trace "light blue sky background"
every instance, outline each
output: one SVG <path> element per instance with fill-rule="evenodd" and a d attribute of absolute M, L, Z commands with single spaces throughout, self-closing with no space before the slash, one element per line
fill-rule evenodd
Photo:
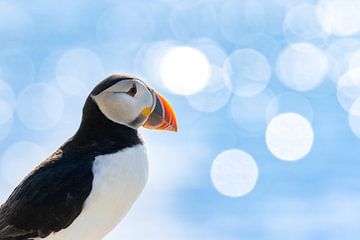
<path fill-rule="evenodd" d="M 357 10 L 360 5 L 357 0 L 323 0 L 319 2 L 308 0 L 193 0 L 83 1 L 64 0 L 2 1 L 0 3 L 0 202 L 4 201 L 22 177 L 74 133 L 79 123 L 82 105 L 90 89 L 109 74 L 118 72 L 131 73 L 139 76 L 164 95 L 172 104 L 178 115 L 179 133 L 141 131 L 148 146 L 150 166 L 150 178 L 146 189 L 125 219 L 106 239 L 208 239 L 252 239 L 317 239 L 357 239 L 360 232 L 360 188 L 359 171 L 360 165 L 359 115 L 357 105 L 353 105 L 353 131 L 349 123 L 349 109 L 354 100 L 360 96 L 358 75 L 338 91 L 337 84 L 347 71 L 360 66 L 360 41 L 359 37 L 360 23 Z M 212 66 L 219 71 L 211 77 L 216 86 L 214 92 L 199 91 L 192 97 L 174 94 L 160 82 L 158 71 L 163 51 L 168 46 L 190 46 L 203 52 Z M 305 117 L 313 128 L 314 140 L 310 153 L 296 162 L 283 161 L 274 156 L 268 148 L 265 139 L 266 126 L 273 117 L 282 112 L 296 112 Z M 211 166 L 216 156 L 229 149 L 240 149 L 251 155 L 256 162 L 259 172 L 255 187 L 247 195 L 235 198 L 224 195 L 217 191 L 211 180 Z M 241 60 L 235 59 L 234 71 L 230 76 L 233 86 L 232 91 L 225 86 L 223 79 L 224 64 L 239 49 L 251 49 L 263 56 L 243 55 Z M 312 49 L 304 58 L 299 51 L 281 58 L 291 44 L 301 42 Z M 204 102 L 217 107 L 204 112 Z M 240 95 L 236 88 L 243 84 L 247 86 Z M 272 73 L 266 78 L 266 66 Z"/>

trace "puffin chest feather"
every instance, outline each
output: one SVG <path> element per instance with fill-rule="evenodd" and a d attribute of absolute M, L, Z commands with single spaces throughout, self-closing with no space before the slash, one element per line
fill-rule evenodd
<path fill-rule="evenodd" d="M 94 176 L 91 193 L 86 200 L 82 211 L 72 224 L 66 228 L 45 238 L 47 240 L 76 240 L 80 239 L 95 240 L 101 239 L 118 224 L 126 214 L 144 188 L 148 177 L 148 165 L 145 147 L 141 144 L 124 149 L 116 153 L 105 155 L 97 156 L 94 161 L 92 170 Z"/>

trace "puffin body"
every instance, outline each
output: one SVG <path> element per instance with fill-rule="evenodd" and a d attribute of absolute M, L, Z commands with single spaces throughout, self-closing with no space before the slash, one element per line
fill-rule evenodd
<path fill-rule="evenodd" d="M 80 214 L 69 227 L 46 237 L 47 240 L 80 239 L 101 239 L 117 225 L 119 221 L 123 218 L 144 188 L 147 180 L 147 160 L 144 146 L 140 144 L 133 147 L 124 149 L 116 153 L 96 157 L 92 168 L 93 178 L 92 185 L 92 189 L 84 204 L 83 208 Z"/>
<path fill-rule="evenodd" d="M 144 84 L 141 80 L 124 75 L 113 75 L 102 82 L 93 90 L 86 101 L 83 111 L 83 118 L 77 133 L 34 170 L 17 186 L 8 199 L 0 208 L 0 240 L 20 240 L 35 239 L 58 240 L 96 240 L 101 239 L 106 235 L 121 221 L 142 191 L 147 181 L 148 173 L 148 165 L 145 146 L 137 131 L 138 127 L 143 126 L 148 128 L 175 131 L 177 127 L 174 112 L 164 98 Z"/>

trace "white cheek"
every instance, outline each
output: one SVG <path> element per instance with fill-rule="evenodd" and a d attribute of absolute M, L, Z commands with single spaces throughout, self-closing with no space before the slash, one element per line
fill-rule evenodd
<path fill-rule="evenodd" d="M 103 114 L 109 119 L 120 124 L 124 124 L 126 125 L 138 116 L 138 111 L 136 106 L 134 109 L 134 103 L 133 99 L 129 96 L 122 94 L 106 93 L 108 94 L 100 94 L 93 97 L 98 106 Z"/>

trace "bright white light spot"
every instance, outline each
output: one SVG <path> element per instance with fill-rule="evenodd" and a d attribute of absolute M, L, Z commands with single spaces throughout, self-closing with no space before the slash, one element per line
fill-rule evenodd
<path fill-rule="evenodd" d="M 63 113 L 63 105 L 64 107 L 63 97 L 60 91 L 48 84 L 44 83 L 35 83 L 25 88 L 20 94 L 18 100 L 16 111 L 19 118 L 22 123 L 27 127 L 31 129 L 38 130 L 44 130 L 49 129 L 55 126 L 61 118 Z"/>
<path fill-rule="evenodd" d="M 273 98 L 267 107 L 266 113 L 267 121 L 269 122 L 276 116 L 280 114 L 290 112 L 294 112 L 301 115 L 307 119 L 311 122 L 313 119 L 313 114 L 314 116 L 313 110 L 311 104 L 309 100 L 303 96 L 299 94 L 291 92 L 286 92 L 288 93 L 283 93 Z"/>
<path fill-rule="evenodd" d="M 344 109 L 348 111 L 353 103 L 355 99 L 357 99 L 360 95 L 360 68 L 353 68 L 346 72 L 340 79 L 337 86 L 337 97 L 339 102 Z"/>
<path fill-rule="evenodd" d="M 212 72 L 210 80 L 207 86 L 201 91 L 193 95 L 187 96 L 188 101 L 191 106 L 198 110 L 206 112 L 213 112 L 218 110 L 221 108 L 229 101 L 231 93 L 225 85 L 223 77 L 223 72 L 222 68 L 220 68 L 213 66 L 212 68 Z"/>
<path fill-rule="evenodd" d="M 162 60 L 160 72 L 161 72 L 161 78 L 165 86 L 172 92 L 176 94 L 185 95 L 190 95 L 195 93 L 203 89 L 207 84 L 209 80 L 210 76 L 210 65 L 205 55 L 201 52 L 196 49 L 189 47 L 176 47 L 169 50 Z"/>
<path fill-rule="evenodd" d="M 271 70 L 268 62 L 265 56 L 259 52 L 255 50 L 251 49 L 239 49 L 231 54 L 225 62 L 224 67 L 226 74 L 225 78 L 227 86 L 235 92 L 239 96 L 252 96 L 257 94 L 264 90 L 267 85 L 269 80 L 271 76 Z"/>
<path fill-rule="evenodd" d="M 360 98 L 357 98 L 353 103 L 349 111 L 349 122 L 351 129 L 355 135 L 359 138 L 360 138 Z"/>
<path fill-rule="evenodd" d="M 247 194 L 255 187 L 258 175 L 258 169 L 255 160 L 247 153 L 243 151 L 235 149 L 231 149 L 223 152 L 217 156 L 212 165 L 211 170 L 211 178 L 214 185 L 217 190 L 221 193 L 227 196 L 234 197 L 238 197 L 243 196 Z"/>
<path fill-rule="evenodd" d="M 263 131 L 266 127 L 266 113 L 267 107 L 273 97 L 273 93 L 265 91 L 257 95 L 249 97 L 242 97 L 234 96 L 232 100 L 230 105 L 231 115 L 235 122 L 238 126 L 247 131 L 251 133 L 259 133 Z"/>
<path fill-rule="evenodd" d="M 82 96 L 87 96 L 94 87 L 100 81 L 104 78 L 104 71 L 101 59 L 93 52 L 89 50 L 85 49 L 73 49 L 63 54 L 63 56 L 59 59 L 56 70 L 56 78 L 59 85 L 63 91 L 71 95 Z"/>
<path fill-rule="evenodd" d="M 313 131 L 310 123 L 305 118 L 298 114 L 294 113 L 283 113 L 272 119 L 267 128 L 266 133 L 266 141 L 268 149 L 278 158 L 282 160 L 292 161 L 301 159 L 308 154 L 311 149 L 313 143 L 314 137 Z"/>
<path fill-rule="evenodd" d="M 309 4 L 301 4 L 303 5 L 298 5 L 290 9 L 287 14 L 283 23 L 284 34 L 287 40 L 291 42 L 300 41 L 309 41 L 322 44 L 327 40 L 328 34 L 323 31 L 318 20 L 316 12 L 316 6 Z"/>
<path fill-rule="evenodd" d="M 33 169 L 42 161 L 46 159 L 46 154 L 43 148 L 35 143 L 24 141 L 20 141 L 10 146 L 3 154 L 0 159 L 1 167 L 0 167 L 2 175 L 7 182 L 11 185 L 14 186 L 18 185 L 21 180 Z"/>
<path fill-rule="evenodd" d="M 358 33 L 360 29 L 360 17 L 359 13 L 360 5 L 360 0 L 321 0 L 318 4 L 317 11 L 317 15 L 322 27 L 326 32 L 334 35 L 343 36 L 347 36 Z"/>
<path fill-rule="evenodd" d="M 284 84 L 290 88 L 300 91 L 307 91 L 315 88 L 321 84 L 328 70 L 328 63 L 326 57 L 321 50 L 311 44 L 307 43 L 296 43 L 288 46 L 280 55 L 277 61 L 277 72 L 280 79 Z"/>

